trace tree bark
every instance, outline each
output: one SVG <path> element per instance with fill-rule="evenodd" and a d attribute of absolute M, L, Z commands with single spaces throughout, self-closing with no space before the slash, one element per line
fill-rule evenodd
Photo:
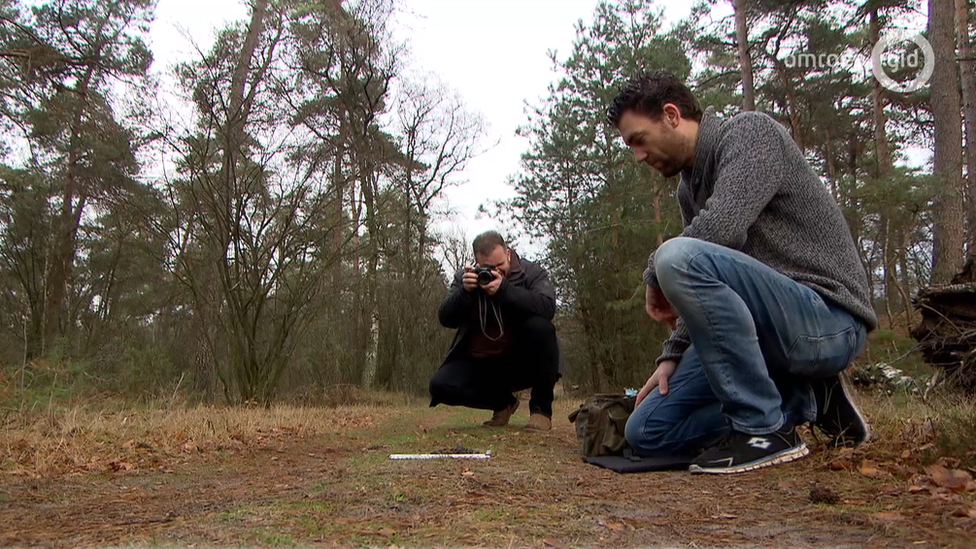
<path fill-rule="evenodd" d="M 976 257 L 976 61 L 973 57 L 969 28 L 969 0 L 955 0 L 955 8 L 956 38 L 959 57 L 959 66 L 961 81 L 962 103 L 965 122 L 965 139 L 966 143 L 965 154 L 967 181 L 968 253 L 970 257 Z"/>
<path fill-rule="evenodd" d="M 85 152 L 83 148 L 82 125 L 86 112 L 89 90 L 96 66 L 94 60 L 86 70 L 75 90 L 82 102 L 74 113 L 70 133 L 67 164 L 65 171 L 65 181 L 60 214 L 57 219 L 54 234 L 54 245 L 49 262 L 50 268 L 44 284 L 46 299 L 45 315 L 43 320 L 44 330 L 44 345 L 42 353 L 50 350 L 58 337 L 66 332 L 66 297 L 74 269 L 74 261 L 77 250 L 77 234 L 88 197 L 87 191 L 78 176 L 79 163 Z M 100 57 L 100 53 L 96 51 L 95 58 Z"/>
<path fill-rule="evenodd" d="M 901 238 L 898 261 L 900 269 L 900 281 L 898 288 L 904 304 L 905 304 L 903 312 L 905 319 L 905 326 L 909 328 L 913 325 L 913 308 L 907 305 L 911 303 L 909 295 L 912 291 L 912 279 L 908 265 L 907 252 L 908 248 L 909 236 L 904 230 L 901 234 Z"/>
<path fill-rule="evenodd" d="M 962 174 L 962 123 L 958 68 L 955 58 L 955 9 L 953 4 L 944 0 L 929 0 L 929 20 L 928 35 L 931 39 L 935 60 L 935 68 L 931 84 L 931 103 L 935 126 L 934 174 L 938 189 L 935 206 L 932 284 L 947 284 L 955 273 L 960 271 L 964 263 L 965 227 L 964 197 L 966 193 L 965 184 Z"/>
<path fill-rule="evenodd" d="M 752 65 L 749 50 L 746 2 L 749 0 L 733 0 L 733 5 L 735 13 L 737 46 L 738 50 L 741 72 L 741 76 L 743 91 L 743 110 L 747 111 L 751 111 L 755 110 L 755 97 Z"/>
<path fill-rule="evenodd" d="M 883 93 L 883 87 L 878 79 L 873 79 L 872 100 L 872 110 L 876 151 L 876 179 L 880 185 L 886 185 L 892 170 L 890 151 L 886 130 L 887 118 L 885 112 L 885 99 Z M 881 219 L 881 225 L 884 232 L 884 237 L 881 241 L 883 247 L 882 251 L 885 300 L 885 308 L 890 325 L 894 325 L 891 303 L 896 294 L 897 282 L 895 275 L 896 270 L 895 259 L 897 250 L 894 250 L 891 225 L 891 217 L 885 210 Z M 877 8 L 871 10 L 869 18 L 869 29 L 872 48 L 880 39 L 881 23 L 879 19 Z M 883 206 L 883 210 L 888 209 Z"/>
<path fill-rule="evenodd" d="M 829 186 L 831 194 L 842 208 L 845 206 L 844 202 L 840 193 L 840 187 L 837 181 L 837 171 L 835 155 L 835 151 L 833 143 L 833 136 L 828 126 L 826 130 L 825 141 L 825 150 L 826 168 Z"/>
<path fill-rule="evenodd" d="M 873 79 L 874 84 L 872 92 L 873 120 L 875 128 L 875 135 L 877 151 L 877 177 L 881 179 L 889 175 L 892 166 L 889 145 L 886 132 L 887 117 L 884 111 L 885 105 L 885 99 L 883 95 L 883 87 L 878 79 Z M 871 11 L 869 24 L 872 48 L 880 39 L 880 24 L 876 7 Z"/>
<path fill-rule="evenodd" d="M 215 219 L 217 231 L 214 252 L 219 274 L 220 294 L 228 305 L 229 324 L 225 324 L 233 351 L 234 363 L 230 366 L 235 372 L 240 397 L 245 402 L 258 397 L 260 375 L 254 340 L 249 329 L 248 306 L 242 298 L 240 264 L 242 253 L 236 242 L 232 261 L 229 255 L 231 246 L 240 230 L 238 216 L 234 207 L 235 198 L 239 196 L 237 168 L 250 111 L 250 102 L 246 100 L 246 88 L 251 66 L 264 25 L 269 0 L 255 0 L 252 8 L 251 17 L 241 50 L 232 74 L 223 134 L 221 171 L 217 189 L 219 194 Z"/>

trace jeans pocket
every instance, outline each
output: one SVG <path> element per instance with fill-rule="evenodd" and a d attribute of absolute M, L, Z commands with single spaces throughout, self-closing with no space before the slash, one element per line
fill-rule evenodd
<path fill-rule="evenodd" d="M 856 351 L 857 335 L 857 326 L 852 326 L 842 331 L 824 336 L 809 336 L 801 335 L 796 338 L 787 355 L 789 370 L 792 374 L 803 377 L 824 377 L 836 374 L 843 370 L 851 361 Z"/>

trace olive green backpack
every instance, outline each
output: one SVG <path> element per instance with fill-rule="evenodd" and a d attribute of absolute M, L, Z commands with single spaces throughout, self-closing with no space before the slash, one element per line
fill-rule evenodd
<path fill-rule="evenodd" d="M 591 396 L 568 416 L 569 421 L 575 423 L 580 452 L 585 457 L 623 455 L 629 448 L 625 438 L 625 425 L 635 406 L 636 397 L 619 394 L 597 394 Z"/>

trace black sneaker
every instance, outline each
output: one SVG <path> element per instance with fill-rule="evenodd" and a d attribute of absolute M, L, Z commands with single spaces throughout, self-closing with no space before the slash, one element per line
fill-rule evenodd
<path fill-rule="evenodd" d="M 791 462 L 807 455 L 809 451 L 792 424 L 786 423 L 776 432 L 766 435 L 753 435 L 732 431 L 722 439 L 695 459 L 689 467 L 689 472 L 698 473 L 728 474 L 745 472 L 769 466 Z"/>
<path fill-rule="evenodd" d="M 827 435 L 831 437 L 835 445 L 850 445 L 855 446 L 868 442 L 871 434 L 869 424 L 855 401 L 855 396 L 848 377 L 846 373 L 842 372 L 838 375 L 809 381 L 815 395 L 817 410 L 817 418 L 814 424 Z"/>

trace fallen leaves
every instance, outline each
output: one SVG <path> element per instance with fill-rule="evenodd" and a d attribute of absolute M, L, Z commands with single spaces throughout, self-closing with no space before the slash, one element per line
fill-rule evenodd
<path fill-rule="evenodd" d="M 371 535 L 378 536 L 386 538 L 391 538 L 397 534 L 397 531 L 391 528 L 387 527 L 382 527 L 377 530 L 356 530 L 355 532 L 361 535 Z"/>
<path fill-rule="evenodd" d="M 614 532 L 621 533 L 633 528 L 633 527 L 623 522 L 616 521 L 608 522 L 602 519 L 599 519 L 598 522 L 599 525 L 608 529 Z"/>
<path fill-rule="evenodd" d="M 788 491 L 796 488 L 801 484 L 795 480 L 783 480 L 778 482 L 777 486 L 780 490 L 784 490 Z"/>
<path fill-rule="evenodd" d="M 871 518 L 884 523 L 891 522 L 896 522 L 901 521 L 905 519 L 905 517 L 899 513 L 891 511 L 885 511 L 881 512 L 877 512 L 870 515 Z"/>
<path fill-rule="evenodd" d="M 953 512 L 953 516 L 963 518 L 976 518 L 976 507 L 972 507 L 967 509 L 964 508 L 958 509 Z"/>
<path fill-rule="evenodd" d="M 114 461 L 110 461 L 108 465 L 110 469 L 114 472 L 125 471 L 129 471 L 135 468 L 131 463 L 119 460 Z"/>
<path fill-rule="evenodd" d="M 850 470 L 854 468 L 854 464 L 852 460 L 846 457 L 837 457 L 839 458 L 832 459 L 827 465 L 829 469 L 833 471 L 837 471 Z"/>
<path fill-rule="evenodd" d="M 865 477 L 874 478 L 879 478 L 885 474 L 878 468 L 877 463 L 872 460 L 866 459 L 861 462 L 858 468 L 859 473 Z"/>
<path fill-rule="evenodd" d="M 28 478 L 32 478 L 36 479 L 42 477 L 35 471 L 31 471 L 24 469 L 13 469 L 15 470 L 5 471 L 3 473 L 8 475 Z"/>
<path fill-rule="evenodd" d="M 155 451 L 155 449 L 150 443 L 142 441 L 136 441 L 133 439 L 126 441 L 122 446 L 123 449 L 133 451 L 138 454 L 144 454 Z"/>
<path fill-rule="evenodd" d="M 567 545 L 559 541 L 552 538 L 546 538 L 543 540 L 543 544 L 548 547 L 551 547 L 555 549 L 570 549 Z"/>
<path fill-rule="evenodd" d="M 973 478 L 968 472 L 956 469 L 949 469 L 940 465 L 929 465 L 925 470 L 932 482 L 937 486 L 949 489 L 956 492 L 976 490 L 976 485 L 973 484 Z"/>
<path fill-rule="evenodd" d="M 930 493 L 938 499 L 949 500 L 955 499 L 949 496 L 955 493 L 976 491 L 976 482 L 968 471 L 956 469 L 951 469 L 942 465 L 935 464 L 925 467 L 925 475 L 918 475 L 913 478 L 908 488 L 908 492 L 912 494 Z"/>
<path fill-rule="evenodd" d="M 899 438 L 902 440 L 921 442 L 928 444 L 934 441 L 938 433 L 938 425 L 936 420 L 932 418 L 916 419 L 918 418 L 906 418 Z"/>

